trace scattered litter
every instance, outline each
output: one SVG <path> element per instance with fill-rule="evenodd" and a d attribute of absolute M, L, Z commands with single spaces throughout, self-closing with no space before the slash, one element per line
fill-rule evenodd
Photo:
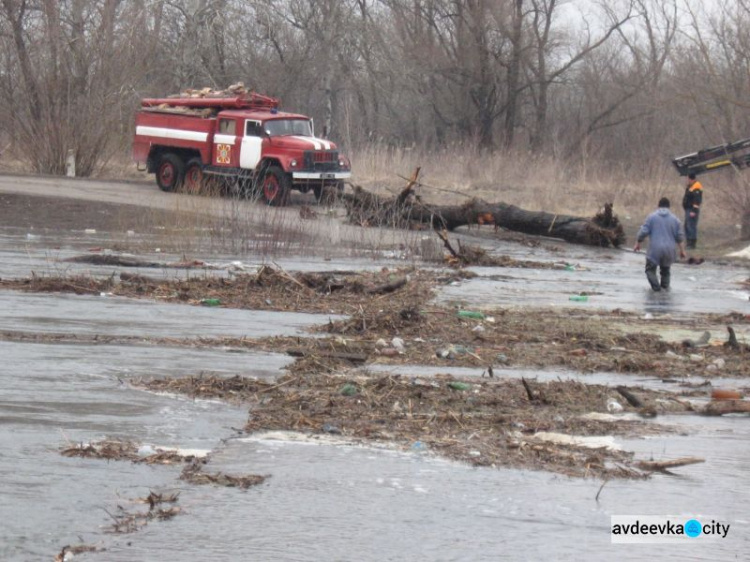
<path fill-rule="evenodd" d="M 405 350 L 404 343 L 403 339 L 396 337 L 394 337 L 391 342 L 391 346 L 395 349 L 400 352 L 402 352 Z"/>
<path fill-rule="evenodd" d="M 201 299 L 200 303 L 201 305 L 213 307 L 222 305 L 220 299 L 214 298 L 203 298 L 205 299 Z"/>
<path fill-rule="evenodd" d="M 588 295 L 571 295 L 569 298 L 570 301 L 579 302 L 587 302 L 588 300 Z"/>
<path fill-rule="evenodd" d="M 388 347 L 388 343 L 383 339 L 381 338 L 376 341 L 375 346 L 377 348 L 383 348 Z"/>
<path fill-rule="evenodd" d="M 479 333 L 484 332 L 485 330 L 485 328 L 481 325 L 476 325 L 472 330 L 472 332 Z"/>
<path fill-rule="evenodd" d="M 96 234 L 96 229 L 92 229 L 88 228 L 90 229 L 86 229 L 83 231 L 87 234 Z"/>
<path fill-rule="evenodd" d="M 455 355 L 451 350 L 450 348 L 445 348 L 441 349 L 436 350 L 436 356 L 440 358 L 445 358 L 452 359 L 456 356 Z"/>
<path fill-rule="evenodd" d="M 607 408 L 608 412 L 613 413 L 618 413 L 623 411 L 624 410 L 623 406 L 616 400 L 611 398 L 607 401 Z"/>
<path fill-rule="evenodd" d="M 324 423 L 322 427 L 322 431 L 325 433 L 338 435 L 342 433 L 340 429 L 338 427 L 328 423 Z"/>
<path fill-rule="evenodd" d="M 356 386 L 350 383 L 347 383 L 342 386 L 339 393 L 345 396 L 352 396 L 356 395 L 358 391 Z"/>

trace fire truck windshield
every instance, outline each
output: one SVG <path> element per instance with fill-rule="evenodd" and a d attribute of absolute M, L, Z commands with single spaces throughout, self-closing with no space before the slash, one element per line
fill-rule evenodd
<path fill-rule="evenodd" d="M 273 120 L 266 121 L 264 125 L 267 132 L 270 136 L 294 135 L 305 136 L 312 136 L 312 130 L 310 121 L 298 119 L 275 119 Z"/>

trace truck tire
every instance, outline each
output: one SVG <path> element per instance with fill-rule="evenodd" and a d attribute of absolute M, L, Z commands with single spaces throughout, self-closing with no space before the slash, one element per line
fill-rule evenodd
<path fill-rule="evenodd" d="M 172 153 L 166 153 L 159 158 L 156 173 L 156 180 L 157 184 L 162 191 L 169 192 L 175 191 L 183 182 L 185 167 L 184 163 L 180 157 Z"/>
<path fill-rule="evenodd" d="M 187 162 L 185 174 L 183 182 L 183 188 L 187 193 L 194 194 L 201 194 L 204 192 L 206 185 L 206 181 L 201 160 L 197 158 L 192 158 Z"/>
<path fill-rule="evenodd" d="M 269 166 L 265 171 L 261 180 L 262 195 L 266 203 L 271 206 L 284 206 L 288 204 L 291 190 L 291 184 L 289 176 L 278 166 Z"/>

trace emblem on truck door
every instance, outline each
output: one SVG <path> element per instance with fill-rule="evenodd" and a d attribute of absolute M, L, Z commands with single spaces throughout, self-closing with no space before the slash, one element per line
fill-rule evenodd
<path fill-rule="evenodd" d="M 219 164 L 230 164 L 231 158 L 231 145 L 227 144 L 217 144 L 216 163 Z"/>

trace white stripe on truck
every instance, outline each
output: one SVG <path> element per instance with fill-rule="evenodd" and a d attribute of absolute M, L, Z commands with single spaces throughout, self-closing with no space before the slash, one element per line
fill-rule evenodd
<path fill-rule="evenodd" d="M 320 150 L 320 146 L 315 140 L 313 137 L 297 136 L 293 136 L 294 139 L 310 143 L 315 150 Z"/>
<path fill-rule="evenodd" d="M 234 145 L 236 137 L 235 135 L 223 134 L 214 134 L 214 144 L 225 144 Z"/>
<path fill-rule="evenodd" d="M 148 136 L 180 140 L 184 140 L 202 142 L 206 142 L 208 137 L 208 133 L 204 132 L 175 129 L 144 126 L 136 126 L 136 135 Z"/>
<path fill-rule="evenodd" d="M 332 143 L 329 141 L 315 137 L 301 136 L 293 136 L 295 139 L 308 142 L 312 144 L 315 150 L 322 150 L 320 149 L 329 150 L 332 148 Z"/>

